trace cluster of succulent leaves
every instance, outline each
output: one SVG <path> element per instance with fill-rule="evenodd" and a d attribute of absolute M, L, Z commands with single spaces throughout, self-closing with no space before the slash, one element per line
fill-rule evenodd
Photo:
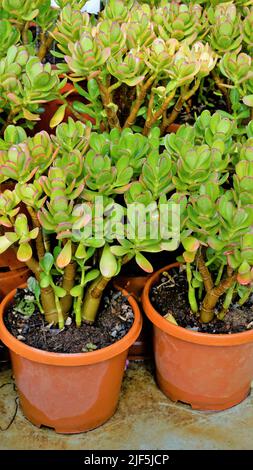
<path fill-rule="evenodd" d="M 212 115 L 205 110 L 197 119 L 195 125 L 191 127 L 184 125 L 174 134 L 166 135 L 165 140 L 165 146 L 177 166 L 177 170 L 172 179 L 177 191 L 184 192 L 188 196 L 187 214 L 181 227 L 181 241 L 185 251 L 180 259 L 188 268 L 189 294 L 192 310 L 196 312 L 199 308 L 196 302 L 195 289 L 200 290 L 200 300 L 204 281 L 199 268 L 199 256 L 201 252 L 206 265 L 212 273 L 218 273 L 216 284 L 217 287 L 228 271 L 230 279 L 234 274 L 234 280 L 224 302 L 224 310 L 228 308 L 235 292 L 242 298 L 241 302 L 246 301 L 252 290 L 253 274 L 253 236 L 252 232 L 253 220 L 253 154 L 252 121 L 248 125 L 243 136 L 238 133 L 236 120 L 229 119 L 219 112 Z"/>
<path fill-rule="evenodd" d="M 62 85 L 59 80 L 57 72 L 52 69 L 49 63 L 43 65 L 36 56 L 31 56 L 25 46 L 17 46 L 13 45 L 8 50 L 7 55 L 0 60 L 0 123 L 3 130 L 9 124 L 23 123 L 27 127 L 33 127 L 34 122 L 40 119 L 40 114 L 43 110 L 42 107 L 44 103 L 59 97 L 59 90 Z"/>
<path fill-rule="evenodd" d="M 63 315 L 60 302 L 64 303 L 69 295 L 75 299 L 74 306 L 78 325 L 81 320 L 80 307 L 83 303 L 86 284 L 100 276 L 108 280 L 118 273 L 123 263 L 134 257 L 139 265 L 148 272 L 152 271 L 152 267 L 143 253 L 171 249 L 170 240 L 164 234 L 164 226 L 159 227 L 158 233 L 153 237 L 152 225 L 160 220 L 160 204 L 167 204 L 171 208 L 168 228 L 173 236 L 172 220 L 174 199 L 172 177 L 173 170 L 172 160 L 166 149 L 161 150 L 161 142 L 158 129 L 154 129 L 147 138 L 126 128 L 122 133 L 116 129 L 108 133 L 98 134 L 80 122 L 75 122 L 71 119 L 57 127 L 55 136 L 49 136 L 44 130 L 32 137 L 27 137 L 25 130 L 17 126 L 8 126 L 0 143 L 0 167 L 1 183 L 13 180 L 13 190 L 7 189 L 0 194 L 0 223 L 5 233 L 0 238 L 0 253 L 11 247 L 15 247 L 18 259 L 26 263 L 33 271 L 37 278 L 42 295 L 51 289 L 59 322 L 62 327 Z M 65 289 L 67 275 L 71 265 L 75 266 L 71 287 Z M 129 216 L 126 204 L 132 204 L 134 215 Z M 100 211 L 103 225 L 101 231 L 98 222 Z M 137 223 L 133 222 L 130 231 L 128 221 L 136 219 Z M 178 246 L 179 235 L 173 246 Z"/>
<path fill-rule="evenodd" d="M 15 186 L 0 193 L 0 223 L 4 233 L 0 238 L 0 253 L 11 247 L 16 251 L 18 259 L 26 263 L 34 273 L 36 280 L 30 282 L 40 308 L 49 322 L 58 322 L 61 328 L 69 311 L 74 310 L 77 326 L 82 320 L 93 321 L 92 315 L 91 288 L 102 291 L 107 282 L 120 272 L 121 266 L 132 258 L 148 273 L 153 269 L 144 253 L 176 249 L 181 241 L 184 251 L 181 260 L 186 267 L 191 309 L 197 313 L 209 280 L 217 275 L 210 290 L 214 298 L 225 293 L 224 312 L 236 293 L 244 303 L 252 291 L 253 275 L 253 123 L 250 119 L 253 105 L 252 55 L 253 43 L 253 1 L 181 1 L 168 2 L 164 0 L 136 1 L 109 0 L 97 21 L 81 9 L 85 1 L 58 0 L 59 11 L 50 8 L 49 1 L 2 0 L 0 18 L 0 122 L 1 126 L 0 153 L 0 184 L 12 179 Z M 184 125 L 175 133 L 160 139 L 167 127 L 210 75 L 226 99 L 228 109 L 211 115 L 207 110 L 199 116 L 193 126 Z M 61 105 L 51 123 L 57 130 L 53 137 L 44 132 L 28 137 L 23 127 L 31 127 L 40 117 L 45 102 L 58 98 L 66 79 L 60 83 L 59 72 L 71 79 L 82 99 L 73 103 L 74 116 L 89 114 L 95 121 L 95 127 L 72 119 L 61 125 L 67 105 Z M 58 71 L 53 71 L 49 63 L 41 64 L 42 56 L 32 29 L 31 21 L 39 27 L 42 46 L 55 40 L 56 46 L 53 53 L 59 61 Z M 162 215 L 165 206 L 169 215 L 164 226 Z M 98 222 L 101 216 L 103 225 L 102 231 Z M 176 230 L 180 224 L 180 237 Z"/>
<path fill-rule="evenodd" d="M 207 1 L 136 1 L 108 0 L 97 22 L 89 15 L 68 4 L 62 10 L 52 34 L 56 42 L 56 50 L 52 52 L 61 62 L 57 65 L 60 71 L 67 74 L 75 84 L 77 90 L 87 101 L 87 106 L 80 102 L 74 102 L 74 109 L 80 113 L 89 113 L 96 121 L 96 129 L 119 128 L 131 127 L 139 131 L 144 128 L 145 136 L 152 127 L 159 125 L 162 130 L 175 119 L 175 114 L 179 101 L 181 107 L 195 94 L 207 76 L 214 74 L 217 83 L 228 104 L 227 112 L 231 114 L 241 122 L 249 117 L 253 102 L 252 77 L 253 18 L 252 1 L 229 1 L 225 2 Z M 83 81 L 87 81 L 87 86 L 79 86 Z"/>
<path fill-rule="evenodd" d="M 96 122 L 97 130 L 108 130 L 114 128 L 130 127 L 147 135 L 151 128 L 159 125 L 163 132 L 177 118 L 178 114 L 203 85 L 207 76 L 214 74 L 219 91 L 225 97 L 228 109 L 224 109 L 241 123 L 250 118 L 253 102 L 252 72 L 253 18 L 252 1 L 178 1 L 168 2 L 164 0 L 139 1 L 135 0 L 108 0 L 98 19 L 82 10 L 86 0 L 57 0 L 56 5 L 60 8 L 52 8 L 50 0 L 20 0 L 1 0 L 0 25 L 0 59 L 6 60 L 8 49 L 25 47 L 30 56 L 38 56 L 42 62 L 53 45 L 52 54 L 57 57 L 59 71 L 66 74 L 74 83 L 82 99 L 74 103 L 74 112 L 81 120 L 82 114 L 89 114 Z M 5 81 L 4 98 L 8 100 L 5 111 L 10 111 L 8 123 L 14 123 L 12 110 L 15 106 L 9 87 L 9 81 Z M 40 110 L 30 105 L 29 99 L 25 99 L 24 107 L 32 113 L 21 117 L 29 126 Z M 65 103 L 52 122 L 52 127 L 63 120 L 67 107 Z M 45 101 L 53 97 L 46 96 Z"/>
<path fill-rule="evenodd" d="M 12 246 L 16 250 L 18 259 L 26 263 L 34 272 L 37 279 L 35 286 L 38 298 L 41 292 L 40 308 L 47 315 L 48 303 L 43 302 L 43 293 L 49 298 L 50 290 L 60 326 L 64 325 L 64 316 L 73 307 L 78 325 L 86 318 L 88 286 L 107 282 L 120 272 L 122 264 L 134 258 L 139 266 L 149 273 L 153 268 L 144 253 L 178 249 L 180 241 L 185 249 L 181 260 L 186 267 L 189 284 L 189 298 L 192 310 L 197 312 L 199 307 L 196 297 L 197 290 L 201 301 L 204 281 L 199 265 L 199 256 L 203 256 L 206 267 L 217 276 L 217 287 L 230 272 L 233 289 L 244 302 L 250 292 L 253 280 L 253 183 L 253 122 L 249 122 L 244 134 L 238 133 L 237 122 L 219 112 L 212 115 L 205 110 L 192 126 L 184 125 L 174 134 L 161 138 L 159 128 L 152 129 L 148 137 L 127 128 L 122 131 L 115 128 L 109 132 L 99 133 L 92 131 L 90 126 L 70 119 L 57 127 L 55 136 L 50 136 L 44 131 L 30 138 L 19 126 L 8 126 L 0 143 L 0 166 L 1 184 L 11 179 L 14 183 L 13 188 L 3 191 L 0 196 L 0 222 L 5 232 L 0 238 L 0 253 Z M 161 217 L 165 207 L 168 215 L 166 221 Z"/>

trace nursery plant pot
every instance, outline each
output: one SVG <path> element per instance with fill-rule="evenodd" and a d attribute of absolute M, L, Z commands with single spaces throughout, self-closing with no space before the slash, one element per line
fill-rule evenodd
<path fill-rule="evenodd" d="M 6 308 L 12 303 L 16 290 L 13 290 L 4 300 L 0 307 L 0 336 L 5 345 L 9 348 L 16 383 L 19 391 L 20 403 L 26 417 L 34 424 L 38 426 L 44 425 L 53 428 L 59 433 L 77 433 L 87 431 L 96 428 L 108 420 L 114 413 L 117 406 L 128 350 L 140 333 L 142 322 L 139 308 L 134 298 L 128 296 L 128 300 L 134 311 L 134 322 L 130 330 L 122 339 L 107 347 L 93 352 L 74 354 L 61 354 L 48 352 L 33 348 L 19 341 L 11 335 L 5 326 L 3 319 Z M 122 289 L 124 296 L 129 294 Z"/>
<path fill-rule="evenodd" d="M 147 320 L 145 316 L 143 316 L 143 322 L 142 329 L 139 336 L 129 350 L 128 359 L 134 361 L 142 361 L 146 360 L 152 356 L 152 350 L 151 331 L 150 324 Z M 145 276 L 138 276 L 134 277 L 120 276 L 116 279 L 114 285 L 124 289 L 132 295 L 133 295 L 138 303 L 142 314 L 141 301 L 141 297 L 143 289 L 147 281 L 148 277 L 147 275 Z"/>
<path fill-rule="evenodd" d="M 10 293 L 14 289 L 18 286 L 22 285 L 23 283 L 27 281 L 28 277 L 31 275 L 31 271 L 25 266 L 21 267 L 21 268 L 8 271 L 0 271 L 0 301 L 6 297 L 6 295 Z"/>
<path fill-rule="evenodd" d="M 33 130 L 33 134 L 34 134 L 43 130 L 51 134 L 55 134 L 55 129 L 50 128 L 50 121 L 59 107 L 64 102 L 60 100 L 54 100 L 43 104 L 44 111 L 36 125 Z M 81 97 L 75 89 L 72 83 L 68 83 L 60 90 L 62 95 L 63 94 L 73 89 L 73 92 L 67 97 L 67 101 L 72 104 L 74 100 L 75 101 L 84 101 L 84 98 Z M 71 112 L 67 107 L 64 118 L 62 122 L 67 122 L 68 118 L 71 117 L 75 120 L 77 119 Z M 83 119 L 90 122 L 95 123 L 95 121 L 92 117 L 87 114 L 82 114 Z"/>
<path fill-rule="evenodd" d="M 9 268 L 12 272 L 12 270 L 16 270 L 21 268 L 25 266 L 25 264 L 19 261 L 14 251 L 10 248 L 0 255 L 0 271 L 1 273 L 1 268 Z M 15 286 L 11 288 L 13 289 Z M 0 288 L 1 290 L 1 285 Z"/>
<path fill-rule="evenodd" d="M 179 265 L 179 263 L 174 263 L 156 272 L 147 282 L 144 288 L 142 299 L 144 310 L 154 327 L 154 348 L 157 382 L 162 391 L 173 401 L 179 401 L 190 404 L 193 409 L 208 410 L 223 410 L 231 407 L 239 403 L 249 395 L 251 381 L 253 377 L 253 330 L 232 334 L 211 334 L 195 332 L 170 323 L 159 314 L 152 305 L 150 299 L 150 290 L 153 284 L 158 280 L 161 273 Z"/>

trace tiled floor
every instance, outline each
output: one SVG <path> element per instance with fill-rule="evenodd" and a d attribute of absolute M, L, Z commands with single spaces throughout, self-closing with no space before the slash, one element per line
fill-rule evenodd
<path fill-rule="evenodd" d="M 182 404 L 175 404 L 165 397 L 157 388 L 153 378 L 152 368 L 150 364 L 136 363 L 130 363 L 124 381 L 118 410 L 111 420 L 101 427 L 91 432 L 70 436 L 57 434 L 53 431 L 45 428 L 39 429 L 28 422 L 22 415 L 22 411 L 18 408 L 16 416 L 8 430 L 0 431 L 0 449 L 66 449 L 121 450 L 141 450 L 202 449 L 231 449 L 253 450 L 253 396 L 248 397 L 243 403 L 225 412 L 211 413 L 192 411 L 190 407 Z M 6 428 L 10 423 L 14 415 L 17 401 L 10 370 L 0 373 L 0 423 L 1 429 Z"/>

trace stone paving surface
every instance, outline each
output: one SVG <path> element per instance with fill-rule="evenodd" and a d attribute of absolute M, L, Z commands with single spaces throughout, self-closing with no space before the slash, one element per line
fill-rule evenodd
<path fill-rule="evenodd" d="M 60 435 L 47 428 L 38 428 L 29 423 L 24 417 L 21 410 L 18 406 L 18 401 L 10 370 L 0 372 L 0 449 L 43 449 L 121 450 L 180 450 L 184 449 L 233 450 L 253 450 L 253 398 L 252 394 L 244 402 L 229 410 L 222 412 L 204 412 L 194 411 L 186 405 L 173 403 L 160 392 L 155 383 L 152 368 L 149 363 L 130 363 L 124 379 L 119 405 L 115 415 L 103 426 L 90 432 L 77 435 Z M 11 423 L 17 406 L 17 412 L 15 418 L 7 430 L 3 430 Z"/>

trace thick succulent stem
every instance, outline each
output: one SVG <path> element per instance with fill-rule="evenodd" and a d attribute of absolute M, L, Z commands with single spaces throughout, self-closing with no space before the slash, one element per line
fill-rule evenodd
<path fill-rule="evenodd" d="M 62 284 L 62 288 L 66 291 L 66 296 L 62 298 L 60 302 L 63 314 L 66 316 L 70 310 L 72 306 L 73 300 L 72 296 L 70 294 L 71 289 L 74 287 L 75 283 L 76 267 L 76 263 L 75 261 L 71 261 L 66 267 L 64 270 L 63 280 Z"/>
<path fill-rule="evenodd" d="M 23 44 L 26 45 L 28 44 L 28 31 L 30 24 L 30 22 L 28 21 L 26 21 L 23 26 L 22 31 L 21 30 Z"/>
<path fill-rule="evenodd" d="M 114 105 L 112 96 L 108 87 L 104 85 L 101 78 L 97 77 L 96 79 L 99 87 L 101 97 L 107 116 L 109 125 L 111 129 L 116 128 L 121 129 L 121 127 L 117 113 L 114 108 L 113 105 Z"/>
<path fill-rule="evenodd" d="M 55 303 L 57 311 L 58 323 L 60 329 L 63 329 L 65 323 L 63 314 L 59 298 L 55 295 Z"/>
<path fill-rule="evenodd" d="M 94 323 L 98 310 L 104 290 L 111 279 L 110 278 L 106 278 L 100 275 L 97 279 L 92 282 L 90 286 L 87 290 L 84 299 L 82 311 L 82 318 L 84 322 L 90 323 Z"/>
<path fill-rule="evenodd" d="M 137 116 L 139 110 L 146 96 L 149 89 L 153 83 L 156 77 L 155 76 L 151 76 L 147 81 L 140 86 L 140 90 L 138 95 L 131 109 L 130 113 L 125 122 L 123 127 L 126 128 L 130 127 L 135 123 Z"/>
<path fill-rule="evenodd" d="M 221 281 L 219 285 L 213 288 L 208 292 L 206 294 L 203 301 L 200 314 L 200 321 L 204 323 L 208 323 L 213 320 L 214 316 L 214 310 L 220 297 L 236 282 L 236 274 Z"/>
<path fill-rule="evenodd" d="M 48 37 L 45 32 L 42 32 L 40 35 L 40 46 L 37 55 L 40 60 L 42 62 L 48 52 L 54 40 L 53 34 L 54 35 L 58 30 L 57 26 L 53 31 Z"/>
<path fill-rule="evenodd" d="M 160 109 L 155 112 L 153 116 L 149 119 L 147 119 L 144 127 L 143 134 L 143 135 L 147 136 L 149 133 L 152 126 L 156 123 L 166 110 L 173 99 L 175 95 L 176 91 L 177 90 L 173 90 L 170 94 L 164 101 Z"/>
<path fill-rule="evenodd" d="M 148 107 L 147 114 L 147 121 L 150 121 L 152 118 L 152 110 L 154 103 L 155 94 L 154 93 L 152 89 L 150 96 Z"/>
<path fill-rule="evenodd" d="M 233 299 L 235 286 L 236 283 L 233 283 L 232 285 L 227 291 L 223 304 L 221 312 L 217 315 L 218 319 L 222 320 L 224 319 L 229 308 Z"/>
<path fill-rule="evenodd" d="M 184 89 L 181 93 L 171 113 L 168 118 L 164 119 L 161 128 L 161 135 L 163 135 L 166 131 L 167 127 L 173 123 L 174 123 L 180 113 L 185 102 L 186 102 L 195 94 L 198 89 L 200 85 L 200 80 L 196 80 L 195 85 L 189 90 L 188 86 L 184 88 Z"/>
<path fill-rule="evenodd" d="M 41 301 L 46 321 L 50 324 L 51 323 L 57 324 L 58 322 L 58 314 L 55 295 L 53 290 L 51 286 L 49 286 L 49 287 L 41 289 Z"/>
<path fill-rule="evenodd" d="M 31 258 L 25 263 L 30 270 L 32 271 L 35 276 L 37 280 L 39 280 L 40 274 L 40 269 L 38 261 L 33 258 Z M 16 249 L 15 251 L 17 251 Z"/>
<path fill-rule="evenodd" d="M 215 284 L 216 286 L 219 285 L 220 282 L 223 274 L 225 264 L 223 263 L 221 263 L 217 276 L 216 281 L 215 279 Z"/>
<path fill-rule="evenodd" d="M 197 257 L 197 266 L 203 280 L 206 292 L 209 292 L 213 287 L 213 282 L 212 277 L 207 266 L 206 266 L 202 252 L 200 250 Z"/>
<path fill-rule="evenodd" d="M 197 314 L 198 310 L 198 306 L 197 304 L 195 292 L 195 289 L 192 285 L 192 275 L 190 263 L 187 263 L 186 265 L 186 269 L 188 285 L 188 298 L 191 310 L 193 313 Z"/>
<path fill-rule="evenodd" d="M 30 207 L 27 206 L 28 211 L 30 216 L 31 216 L 32 222 L 34 228 L 39 228 L 39 232 L 35 243 L 36 243 L 36 247 L 37 255 L 40 261 L 44 257 L 45 253 L 45 249 L 44 242 L 41 225 L 40 224 L 38 220 L 36 212 Z"/>

